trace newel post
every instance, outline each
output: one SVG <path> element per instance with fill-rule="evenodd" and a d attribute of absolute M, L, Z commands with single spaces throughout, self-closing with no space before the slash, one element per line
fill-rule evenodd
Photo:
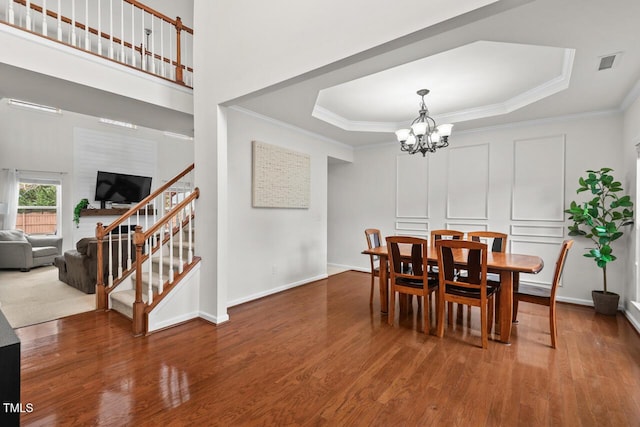
<path fill-rule="evenodd" d="M 181 18 L 177 16 L 175 25 L 176 31 L 176 82 L 182 84 L 183 84 L 183 73 L 181 61 L 181 32 L 183 28 Z"/>
<path fill-rule="evenodd" d="M 134 243 L 136 247 L 136 277 L 135 300 L 133 307 L 133 318 L 132 331 L 135 336 L 142 335 L 144 332 L 144 311 L 145 305 L 142 299 L 142 252 L 145 241 L 144 235 L 142 232 L 142 227 L 138 224 L 135 228 L 134 237 Z"/>
<path fill-rule="evenodd" d="M 103 251 L 104 228 L 102 223 L 98 221 L 96 228 L 97 250 L 97 266 L 96 289 L 96 310 L 106 310 L 106 291 L 103 279 L 104 278 Z"/>

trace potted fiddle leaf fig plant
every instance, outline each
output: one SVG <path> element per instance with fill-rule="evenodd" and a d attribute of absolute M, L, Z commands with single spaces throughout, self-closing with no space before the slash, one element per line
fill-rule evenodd
<path fill-rule="evenodd" d="M 576 193 L 589 192 L 592 198 L 581 203 L 572 201 L 569 208 L 565 210 L 573 224 L 568 227 L 570 236 L 582 236 L 593 241 L 595 246 L 588 248 L 584 256 L 592 259 L 603 272 L 603 291 L 593 290 L 592 295 L 595 311 L 602 314 L 615 315 L 618 307 L 619 295 L 607 290 L 607 265 L 617 259 L 613 252 L 611 244 L 623 236 L 622 227 L 633 223 L 633 203 L 629 195 L 618 195 L 623 192 L 622 183 L 615 180 L 611 174 L 612 168 L 602 168 L 598 170 L 586 170 L 587 176 L 579 178 L 579 187 Z"/>

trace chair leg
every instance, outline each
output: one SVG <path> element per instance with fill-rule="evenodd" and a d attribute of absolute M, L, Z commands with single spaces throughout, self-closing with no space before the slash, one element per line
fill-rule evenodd
<path fill-rule="evenodd" d="M 438 293 L 436 300 L 436 307 L 437 329 L 437 336 L 441 338 L 444 336 L 445 306 L 445 299 L 442 294 Z"/>
<path fill-rule="evenodd" d="M 374 304 L 373 303 L 374 285 L 375 278 L 373 274 L 371 276 L 370 294 L 370 305 Z"/>
<path fill-rule="evenodd" d="M 447 305 L 447 318 L 448 324 L 453 324 L 453 304 L 452 302 L 448 302 Z"/>
<path fill-rule="evenodd" d="M 481 318 L 481 326 L 482 348 L 487 350 L 488 346 L 488 341 L 487 322 L 487 318 L 488 304 L 485 304 L 480 306 Z"/>
<path fill-rule="evenodd" d="M 424 297 L 425 300 L 423 306 L 424 306 L 423 311 L 423 315 L 424 333 L 427 335 L 431 334 L 430 333 L 430 313 L 428 299 L 429 298 L 426 294 Z M 417 297 L 419 304 L 422 298 L 418 296 Z"/>
<path fill-rule="evenodd" d="M 550 307 L 549 312 L 550 326 L 551 344 L 552 348 L 556 349 L 557 341 L 557 330 L 556 315 L 555 304 L 551 304 Z"/>
<path fill-rule="evenodd" d="M 494 303 L 497 299 L 493 296 L 492 296 L 488 303 L 487 307 L 488 315 L 487 330 L 487 334 L 490 334 L 493 326 L 494 316 Z"/>
<path fill-rule="evenodd" d="M 388 322 L 389 326 L 394 324 L 395 310 L 395 290 L 389 290 L 391 291 L 389 297 L 388 318 Z"/>
<path fill-rule="evenodd" d="M 513 304 L 512 319 L 512 323 L 517 323 L 518 307 L 519 301 L 517 297 L 517 296 L 514 295 L 513 300 Z"/>

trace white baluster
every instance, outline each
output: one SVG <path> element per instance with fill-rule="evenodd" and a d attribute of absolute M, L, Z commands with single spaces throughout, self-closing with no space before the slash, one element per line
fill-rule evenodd
<path fill-rule="evenodd" d="M 109 250 L 108 257 L 108 273 L 109 271 L 108 279 L 109 287 L 113 286 L 113 269 L 112 248 L 112 234 L 110 231 L 109 235 L 108 244 L 108 252 Z"/>
<path fill-rule="evenodd" d="M 109 35 L 110 39 L 109 52 L 109 57 L 110 59 L 114 59 L 114 55 L 113 34 L 113 0 L 110 0 L 109 19 L 109 30 L 110 34 Z"/>
<path fill-rule="evenodd" d="M 153 255 L 152 250 L 150 244 L 152 239 L 148 238 L 146 244 L 147 244 L 148 252 L 148 304 L 151 304 L 153 301 L 153 266 L 152 261 Z"/>
<path fill-rule="evenodd" d="M 173 49 L 173 41 L 175 37 L 175 36 L 172 32 L 175 28 L 175 26 L 171 25 L 168 27 L 170 28 L 169 41 L 169 59 L 170 57 L 169 63 L 169 67 L 170 73 L 169 77 L 173 80 L 175 80 L 175 67 L 173 63 L 174 54 Z"/>
<path fill-rule="evenodd" d="M 149 226 L 148 221 L 148 210 L 145 205 L 145 207 L 141 208 L 144 209 L 143 216 L 144 214 L 145 231 L 148 230 Z"/>
<path fill-rule="evenodd" d="M 155 225 L 157 222 L 157 214 L 156 210 L 158 197 L 154 198 L 154 199 L 152 204 L 151 203 L 148 205 L 152 205 L 152 220 L 152 224 Z M 154 239 L 158 240 L 157 239 L 157 234 L 158 233 L 154 234 Z M 160 239 L 160 245 L 162 241 Z"/>
<path fill-rule="evenodd" d="M 43 4 L 42 8 L 43 10 L 42 15 L 42 33 L 45 37 L 46 36 L 48 35 L 47 18 L 47 4 L 46 0 L 43 0 Z"/>
<path fill-rule="evenodd" d="M 101 4 L 101 0 L 98 0 L 98 54 L 102 56 L 102 33 Z"/>
<path fill-rule="evenodd" d="M 160 55 L 161 59 L 160 63 L 161 67 L 160 74 L 163 77 L 165 77 L 165 71 L 166 67 L 165 67 L 164 46 L 164 20 L 160 20 L 160 39 L 161 51 Z"/>
<path fill-rule="evenodd" d="M 189 203 L 188 208 L 189 206 L 188 213 L 188 242 L 189 240 L 188 249 L 188 262 L 190 265 L 193 261 L 193 239 L 192 220 L 193 222 L 192 213 L 192 203 Z"/>
<path fill-rule="evenodd" d="M 155 74 L 156 73 L 155 60 L 155 39 L 154 26 L 154 22 L 155 20 L 153 15 L 151 15 L 151 56 L 150 54 L 151 60 L 151 72 Z"/>
<path fill-rule="evenodd" d="M 184 265 L 183 258 L 183 224 L 184 212 L 184 208 L 180 211 L 178 220 L 179 224 L 178 228 L 179 236 L 179 257 L 178 272 L 181 273 L 183 272 L 183 263 Z"/>
<path fill-rule="evenodd" d="M 163 294 L 163 263 L 164 257 L 163 252 L 164 232 L 165 228 L 164 225 L 159 229 L 160 247 L 158 252 L 159 256 L 159 267 L 158 290 L 159 294 Z"/>
<path fill-rule="evenodd" d="M 147 69 L 146 58 L 146 51 L 147 47 L 145 43 L 145 35 L 147 34 L 144 21 L 145 14 L 145 10 L 141 10 L 141 64 L 142 70 L 146 70 Z"/>
<path fill-rule="evenodd" d="M 76 28 L 75 9 L 75 0 L 71 0 L 72 9 L 71 30 L 71 44 L 72 46 L 76 46 L 77 40 Z"/>
<path fill-rule="evenodd" d="M 26 11 L 25 26 L 27 30 L 31 31 L 32 27 L 31 26 L 31 2 L 32 1 L 28 0 L 26 2 Z"/>
<path fill-rule="evenodd" d="M 62 21 L 61 19 L 62 15 L 61 4 L 61 0 L 58 0 L 57 5 L 57 37 L 58 41 L 62 41 Z"/>
<path fill-rule="evenodd" d="M 85 0 L 85 41 L 84 41 L 86 50 L 91 50 L 90 36 L 89 27 L 89 4 L 88 0 Z"/>
<path fill-rule="evenodd" d="M 132 267 L 132 247 L 131 242 L 133 242 L 133 233 L 131 230 L 131 217 L 130 215 L 127 219 L 127 227 L 129 239 L 127 243 L 129 246 L 128 245 L 127 256 L 127 270 L 130 270 Z"/>
<path fill-rule="evenodd" d="M 131 6 L 131 65 L 136 68 L 136 61 L 135 40 L 135 7 L 132 3 Z"/>
<path fill-rule="evenodd" d="M 124 40 L 125 36 L 124 29 L 124 2 L 121 2 L 120 6 L 121 12 L 120 16 L 121 20 L 120 24 L 121 34 L 121 43 L 120 58 L 120 62 L 125 63 L 125 49 Z"/>
<path fill-rule="evenodd" d="M 169 276 L 168 280 L 170 284 L 173 283 L 174 278 L 173 257 L 173 238 L 174 234 L 173 231 L 173 227 L 170 226 L 169 233 L 169 269 L 168 276 Z M 173 221 L 173 219 L 170 223 L 170 225 Z"/>
<path fill-rule="evenodd" d="M 118 271 L 118 278 L 122 277 L 123 273 L 122 262 L 123 255 L 122 248 L 122 235 L 123 235 L 122 231 L 123 231 L 121 226 L 119 226 L 120 228 L 118 238 L 118 257 L 117 261 Z"/>
<path fill-rule="evenodd" d="M 8 19 L 7 19 L 10 24 L 15 24 L 15 20 L 14 1 L 12 0 L 8 0 Z"/>

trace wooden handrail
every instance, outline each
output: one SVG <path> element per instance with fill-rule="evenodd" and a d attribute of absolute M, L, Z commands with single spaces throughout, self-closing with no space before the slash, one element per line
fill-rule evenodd
<path fill-rule="evenodd" d="M 98 236 L 98 229 L 95 237 L 102 238 L 121 224 L 140 210 L 144 208 L 151 201 L 186 175 L 194 169 L 195 165 L 191 163 L 186 169 L 149 195 L 116 220 L 108 226 L 103 228 L 100 236 Z"/>
<path fill-rule="evenodd" d="M 141 9 L 155 16 L 160 19 L 164 20 L 164 21 L 177 26 L 176 20 L 173 19 L 161 13 L 150 7 L 143 4 L 138 1 L 134 0 L 123 0 L 123 1 Z M 190 27 L 182 26 L 183 30 L 187 31 L 188 33 L 193 34 L 193 29 L 189 28 Z"/>
<path fill-rule="evenodd" d="M 176 67 L 176 82 L 183 84 L 182 69 L 193 73 L 193 68 L 181 64 L 180 35 L 181 30 L 193 35 L 193 29 L 182 24 L 180 17 L 175 20 L 153 9 L 134 0 L 121 0 L 141 9 L 170 24 L 176 27 L 177 41 L 176 60 L 169 58 L 163 58 L 158 54 L 152 54 L 153 58 L 164 62 Z M 63 15 L 58 16 L 57 12 L 47 9 L 47 16 L 55 19 L 59 19 L 66 24 L 73 25 L 80 30 L 85 31 L 114 43 L 135 51 L 145 55 L 151 55 L 151 52 L 141 46 L 133 46 L 132 43 L 128 42 L 104 32 L 79 22 L 71 19 Z M 43 13 L 43 7 L 33 3 L 29 3 L 29 8 L 41 14 Z M 13 2 L 26 7 L 28 2 L 25 0 L 12 0 Z M 57 39 L 46 36 L 53 41 Z M 34 33 L 31 30 L 26 30 Z"/>

